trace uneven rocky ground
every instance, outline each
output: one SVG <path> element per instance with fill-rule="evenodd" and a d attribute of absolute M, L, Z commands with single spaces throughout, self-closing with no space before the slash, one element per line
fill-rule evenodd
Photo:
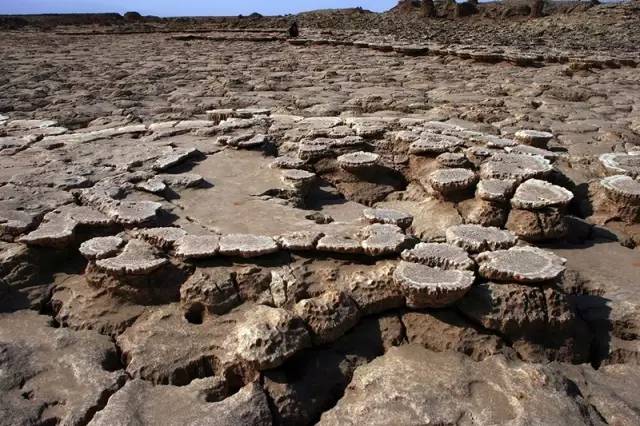
<path fill-rule="evenodd" d="M 363 31 L 306 29 L 300 39 L 288 41 L 266 21 L 255 21 L 255 31 L 229 31 L 229 25 L 208 22 L 206 32 L 102 34 L 114 28 L 74 27 L 55 32 L 5 31 L 0 51 L 0 425 L 325 424 L 597 424 L 634 425 L 640 423 L 640 296 L 638 280 L 640 261 L 640 80 L 638 51 L 581 40 L 574 50 L 565 39 L 546 47 L 520 45 L 532 23 L 528 21 L 510 44 L 499 38 L 473 43 Z M 549 26 L 557 15 L 536 21 Z"/>

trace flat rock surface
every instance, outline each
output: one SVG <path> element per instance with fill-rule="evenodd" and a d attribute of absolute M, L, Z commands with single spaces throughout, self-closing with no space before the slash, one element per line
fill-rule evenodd
<path fill-rule="evenodd" d="M 394 278 L 401 291 L 405 296 L 408 306 L 415 308 L 423 308 L 427 307 L 434 308 L 446 306 L 461 298 L 473 284 L 475 279 L 474 273 L 470 271 L 446 270 L 427 266 L 422 264 L 403 261 L 398 266 L 394 272 Z"/>
<path fill-rule="evenodd" d="M 535 179 L 531 179 L 518 186 L 511 200 L 511 205 L 516 208 L 525 209 L 539 209 L 547 207 L 561 206 L 565 206 L 574 198 L 573 193 L 566 189 L 548 182 Z"/>
<path fill-rule="evenodd" d="M 517 237 L 508 231 L 502 230 L 496 227 L 487 227 L 480 225 L 461 225 L 450 227 L 446 230 L 446 238 L 448 243 L 455 245 L 464 249 L 471 253 L 476 253 L 488 250 L 495 250 L 508 248 L 514 246 L 517 242 Z"/>

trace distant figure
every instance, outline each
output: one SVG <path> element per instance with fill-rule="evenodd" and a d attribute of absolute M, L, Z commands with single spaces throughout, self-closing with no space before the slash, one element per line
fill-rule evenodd
<path fill-rule="evenodd" d="M 297 24 L 298 23 L 294 21 L 290 26 L 288 30 L 289 36 L 291 38 L 295 38 L 299 36 L 299 29 Z"/>

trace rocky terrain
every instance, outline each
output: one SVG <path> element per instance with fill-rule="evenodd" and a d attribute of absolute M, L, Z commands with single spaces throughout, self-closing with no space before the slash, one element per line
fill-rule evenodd
<path fill-rule="evenodd" d="M 490 19 L 496 6 L 482 6 L 474 16 L 425 18 L 411 6 L 376 15 L 362 10 L 312 12 L 295 17 L 156 20 L 129 15 L 125 23 L 79 22 L 77 17 L 56 24 L 3 27 L 0 60 L 0 425 L 166 425 L 445 424 L 636 425 L 640 423 L 640 104 L 639 5 L 625 4 L 548 9 L 547 16 Z M 285 27 L 294 18 L 300 23 L 302 36 L 287 40 Z"/>

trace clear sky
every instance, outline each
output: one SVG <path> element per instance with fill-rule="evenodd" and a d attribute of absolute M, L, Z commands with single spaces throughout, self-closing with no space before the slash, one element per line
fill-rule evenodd
<path fill-rule="evenodd" d="M 0 0 L 0 14 L 68 13 L 115 12 L 137 11 L 144 15 L 169 16 L 206 16 L 223 15 L 230 16 L 242 14 L 247 15 L 253 12 L 257 12 L 266 15 L 277 15 L 317 9 L 355 7 L 360 6 L 366 9 L 377 11 L 388 10 L 396 4 L 398 0 L 251 0 Z"/>

